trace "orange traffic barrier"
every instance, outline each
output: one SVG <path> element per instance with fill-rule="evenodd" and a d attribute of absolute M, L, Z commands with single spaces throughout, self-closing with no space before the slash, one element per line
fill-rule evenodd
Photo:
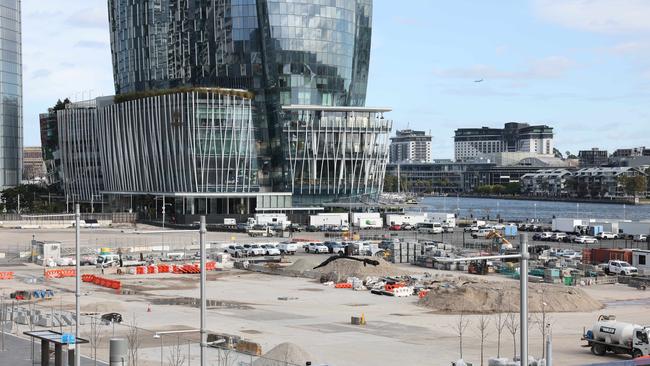
<path fill-rule="evenodd" d="M 86 274 L 87 275 L 82 275 L 82 281 L 87 282 L 91 282 L 96 285 L 113 289 L 120 289 L 121 287 L 121 281 L 117 280 L 112 280 L 94 275 Z"/>
<path fill-rule="evenodd" d="M 0 280 L 10 280 L 14 278 L 14 272 L 0 272 Z"/>
<path fill-rule="evenodd" d="M 335 283 L 335 288 L 350 288 L 350 289 L 352 288 L 352 284 L 350 283 L 337 283 L 336 285 Z"/>
<path fill-rule="evenodd" d="M 429 290 L 420 290 L 418 294 L 419 299 L 420 298 L 424 298 L 429 292 Z"/>
<path fill-rule="evenodd" d="M 386 284 L 385 286 L 385 290 L 388 291 L 392 291 L 397 288 L 400 288 L 405 286 L 405 284 L 401 283 L 396 283 L 394 284 Z"/>
<path fill-rule="evenodd" d="M 76 275 L 76 270 L 74 269 L 45 269 L 44 272 L 44 277 L 47 279 L 58 278 L 71 277 L 75 277 Z"/>

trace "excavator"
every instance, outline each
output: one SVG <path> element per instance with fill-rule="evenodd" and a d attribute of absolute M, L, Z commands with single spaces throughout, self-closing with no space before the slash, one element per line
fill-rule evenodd
<path fill-rule="evenodd" d="M 498 231 L 494 230 L 492 231 L 486 235 L 486 239 L 492 239 L 493 246 L 495 247 L 499 247 L 499 249 L 500 253 L 513 249 L 513 245 Z"/>

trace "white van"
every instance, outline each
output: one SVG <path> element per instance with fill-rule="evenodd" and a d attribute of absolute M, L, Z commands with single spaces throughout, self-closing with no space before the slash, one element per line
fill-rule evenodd
<path fill-rule="evenodd" d="M 99 268 L 104 268 L 116 266 L 119 266 L 120 258 L 120 256 L 116 254 L 100 254 L 97 258 L 97 262 L 96 266 Z"/>

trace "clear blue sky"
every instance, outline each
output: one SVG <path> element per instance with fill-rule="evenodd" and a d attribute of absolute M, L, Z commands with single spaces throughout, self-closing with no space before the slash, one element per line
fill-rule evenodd
<path fill-rule="evenodd" d="M 650 0 L 502 0 L 480 1 L 458 0 L 374 0 L 372 57 L 367 105 L 393 107 L 390 115 L 398 129 L 408 127 L 431 131 L 434 136 L 434 158 L 449 158 L 453 156 L 452 130 L 461 127 L 484 126 L 500 126 L 509 121 L 517 121 L 548 124 L 555 127 L 557 147 L 562 151 L 575 151 L 596 146 L 612 150 L 619 147 L 650 145 Z M 38 145 L 38 115 L 60 97 L 90 95 L 113 93 L 106 9 L 106 0 L 67 0 L 65 9 L 56 1 L 23 0 L 25 145 Z"/>

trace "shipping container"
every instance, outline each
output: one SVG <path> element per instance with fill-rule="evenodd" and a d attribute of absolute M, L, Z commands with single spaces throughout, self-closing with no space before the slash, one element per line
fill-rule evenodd
<path fill-rule="evenodd" d="M 650 234 L 650 222 L 619 222 L 619 228 L 622 233 L 629 235 L 639 235 L 641 234 L 646 235 Z"/>
<path fill-rule="evenodd" d="M 431 212 L 425 214 L 427 219 L 431 222 L 436 222 L 440 223 L 444 226 L 449 227 L 456 227 L 456 219 L 455 214 L 451 213 L 441 213 Z"/>
<path fill-rule="evenodd" d="M 593 248 L 589 249 L 583 249 L 583 263 L 595 264 L 606 263 L 610 260 L 621 260 L 632 264 L 632 250 L 628 249 L 619 249 L 597 248 Z"/>
<path fill-rule="evenodd" d="M 400 225 L 409 224 L 415 226 L 420 223 L 423 223 L 427 221 L 427 218 L 425 214 L 416 214 L 386 214 L 386 226 L 395 225 Z"/>
<path fill-rule="evenodd" d="M 565 218 L 554 218 L 552 221 L 552 231 L 566 232 L 567 233 L 575 232 L 577 227 L 582 226 L 588 226 L 584 221 L 579 219 Z"/>
<path fill-rule="evenodd" d="M 310 215 L 310 225 L 318 227 L 325 226 L 341 226 L 348 225 L 348 213 L 322 213 L 317 215 Z"/>
<path fill-rule="evenodd" d="M 383 226 L 380 213 L 352 213 L 352 222 L 354 226 L 361 228 L 380 228 Z"/>

